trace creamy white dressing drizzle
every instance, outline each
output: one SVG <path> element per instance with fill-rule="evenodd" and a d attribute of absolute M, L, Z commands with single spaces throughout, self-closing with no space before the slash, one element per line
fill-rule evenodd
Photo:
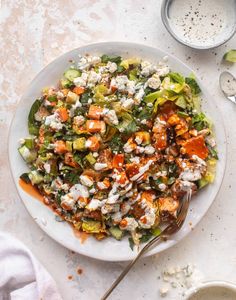
<path fill-rule="evenodd" d="M 193 44 L 197 46 L 212 46 L 219 43 L 227 38 L 233 30 L 236 14 L 234 0 L 173 0 L 169 9 L 169 20 L 170 26 L 173 32 L 186 43 Z"/>

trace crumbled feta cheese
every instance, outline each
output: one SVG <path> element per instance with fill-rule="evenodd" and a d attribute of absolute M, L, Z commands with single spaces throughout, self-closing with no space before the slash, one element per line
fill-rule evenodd
<path fill-rule="evenodd" d="M 81 75 L 81 76 L 74 78 L 73 83 L 77 86 L 81 87 L 85 87 L 87 84 L 88 77 L 88 73 L 83 72 Z"/>
<path fill-rule="evenodd" d="M 72 210 L 74 208 L 76 201 L 70 193 L 68 194 L 67 194 L 61 197 L 61 205 L 64 209 L 68 210 Z"/>
<path fill-rule="evenodd" d="M 21 138 L 20 137 L 19 142 L 22 146 L 25 142 L 25 139 Z"/>
<path fill-rule="evenodd" d="M 101 58 L 100 57 L 92 56 L 80 56 L 80 59 L 78 63 L 78 68 L 79 70 L 83 70 L 87 69 L 91 66 L 93 66 L 101 62 Z"/>
<path fill-rule="evenodd" d="M 129 211 L 131 208 L 131 207 L 130 203 L 126 202 L 123 202 L 121 205 L 121 211 L 122 215 L 126 215 Z"/>
<path fill-rule="evenodd" d="M 144 153 L 149 155 L 155 153 L 155 148 L 151 145 L 147 145 L 146 147 L 145 145 Z"/>
<path fill-rule="evenodd" d="M 161 182 L 158 186 L 161 191 L 165 191 L 167 186 L 165 185 L 167 184 L 162 183 Z"/>
<path fill-rule="evenodd" d="M 97 187 L 101 190 L 107 189 L 106 185 L 102 182 L 97 182 Z"/>
<path fill-rule="evenodd" d="M 215 147 L 216 146 L 216 142 L 214 138 L 210 136 L 207 136 L 205 140 L 206 140 L 207 144 L 211 146 L 211 147 Z"/>
<path fill-rule="evenodd" d="M 136 105 L 140 104 L 145 94 L 145 92 L 143 88 L 140 88 L 138 92 L 136 93 L 134 97 L 134 101 Z"/>
<path fill-rule="evenodd" d="M 137 146 L 136 148 L 136 152 L 137 154 L 144 153 L 145 149 L 145 147 Z"/>
<path fill-rule="evenodd" d="M 158 89 L 160 86 L 161 82 L 160 78 L 158 74 L 153 74 L 152 77 L 147 80 L 147 86 L 153 89 Z"/>
<path fill-rule="evenodd" d="M 47 174 L 48 173 L 49 174 L 51 169 L 51 165 L 48 163 L 44 163 L 44 168 Z"/>
<path fill-rule="evenodd" d="M 130 217 L 125 217 L 127 218 L 122 219 L 122 227 L 120 224 L 120 227 L 122 230 L 133 231 L 138 227 L 138 224 L 134 218 Z"/>
<path fill-rule="evenodd" d="M 164 64 L 160 65 L 156 68 L 156 73 L 160 76 L 166 76 L 170 71 L 170 70 L 168 66 Z"/>
<path fill-rule="evenodd" d="M 131 153 L 134 149 L 135 148 L 131 145 L 133 144 L 128 143 L 130 142 L 128 140 L 124 146 L 123 145 L 124 152 L 129 153 Z"/>
<path fill-rule="evenodd" d="M 141 64 L 141 74 L 144 76 L 148 76 L 154 73 L 155 71 L 155 67 L 151 62 L 147 61 L 142 61 Z"/>
<path fill-rule="evenodd" d="M 94 182 L 91 177 L 90 177 L 86 175 L 81 175 L 80 177 L 80 181 L 82 185 L 89 187 L 90 187 L 92 186 Z"/>
<path fill-rule="evenodd" d="M 139 164 L 140 162 L 140 157 L 139 156 L 135 156 L 135 157 L 130 158 L 130 161 L 134 163 Z"/>
<path fill-rule="evenodd" d="M 85 145 L 86 148 L 88 148 L 92 145 L 92 141 L 90 140 L 86 140 Z"/>
<path fill-rule="evenodd" d="M 77 184 L 73 185 L 70 189 L 70 192 L 74 199 L 76 200 L 80 197 L 84 198 L 88 198 L 89 197 L 89 193 L 87 187 L 83 185 L 79 184 Z"/>
<path fill-rule="evenodd" d="M 141 137 L 137 136 L 135 137 L 135 141 L 138 145 L 142 144 L 143 139 Z"/>
<path fill-rule="evenodd" d="M 112 220 L 116 223 L 119 223 L 122 219 L 122 215 L 119 211 L 111 215 Z"/>
<path fill-rule="evenodd" d="M 118 90 L 119 91 L 124 92 L 128 92 L 130 94 L 134 94 L 135 90 L 135 83 L 134 81 L 130 81 L 126 75 L 121 75 L 114 78 L 112 78 L 110 86 L 112 87 L 116 87 Z"/>
<path fill-rule="evenodd" d="M 97 152 L 93 152 L 93 157 L 97 158 L 99 155 Z"/>
<path fill-rule="evenodd" d="M 102 170 L 103 169 L 107 167 L 107 164 L 105 163 L 95 163 L 94 168 L 96 171 Z"/>
<path fill-rule="evenodd" d="M 88 100 L 88 104 L 92 104 L 93 101 L 90 97 Z"/>
<path fill-rule="evenodd" d="M 93 198 L 86 207 L 87 209 L 92 210 L 96 210 L 104 205 L 104 201 L 99 201 L 101 200 L 95 199 Z"/>
<path fill-rule="evenodd" d="M 64 92 L 58 91 L 57 91 L 56 95 L 58 99 L 62 99 L 66 96 L 62 93 Z"/>
<path fill-rule="evenodd" d="M 95 72 L 96 71 L 90 71 L 88 77 L 87 85 L 89 88 L 93 87 L 101 80 L 101 76 L 100 74 Z"/>
<path fill-rule="evenodd" d="M 131 98 L 122 97 L 120 101 L 123 108 L 127 109 L 131 109 L 132 108 L 134 104 L 134 100 Z"/>
<path fill-rule="evenodd" d="M 186 168 L 185 170 L 180 173 L 179 178 L 185 181 L 196 181 L 200 179 L 201 179 L 202 175 L 201 176 L 201 171 L 198 169 L 197 168 L 195 169 Z"/>
<path fill-rule="evenodd" d="M 107 66 L 106 66 L 108 70 L 108 72 L 113 73 L 117 70 L 117 64 L 113 62 L 108 61 Z"/>
<path fill-rule="evenodd" d="M 59 115 L 57 113 L 53 113 L 55 114 L 46 117 L 45 121 L 45 125 L 48 126 L 54 130 L 61 130 L 63 128 L 63 124 L 61 122 L 59 118 Z"/>
<path fill-rule="evenodd" d="M 156 209 L 155 209 L 151 207 L 147 206 L 145 210 L 145 215 L 144 215 L 140 218 L 138 222 L 139 224 L 142 228 L 146 228 L 146 229 L 150 228 L 154 225 L 156 218 Z"/>
<path fill-rule="evenodd" d="M 114 125 L 118 125 L 119 123 L 118 118 L 116 114 L 115 110 L 110 110 L 105 108 L 103 111 L 104 119 L 107 123 Z"/>
<path fill-rule="evenodd" d="M 205 161 L 196 155 L 192 155 L 192 159 L 196 161 L 200 166 L 206 166 L 207 165 Z"/>
<path fill-rule="evenodd" d="M 95 194 L 96 193 L 96 189 L 95 188 L 91 188 L 89 191 L 90 194 Z"/>
<path fill-rule="evenodd" d="M 75 125 L 80 126 L 84 124 L 85 120 L 85 118 L 81 115 L 79 116 L 74 117 L 73 122 Z"/>
<path fill-rule="evenodd" d="M 161 297 L 165 297 L 167 294 L 169 290 L 167 287 L 164 287 L 160 288 L 159 292 L 160 290 L 160 295 Z"/>
<path fill-rule="evenodd" d="M 79 100 L 80 99 L 78 99 L 75 104 L 73 104 L 71 108 L 69 113 L 70 117 L 74 117 L 75 111 L 76 109 L 82 106 L 82 105 Z"/>

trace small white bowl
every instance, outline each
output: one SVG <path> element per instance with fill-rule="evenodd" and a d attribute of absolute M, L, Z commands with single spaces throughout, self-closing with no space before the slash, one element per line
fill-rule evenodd
<path fill-rule="evenodd" d="M 189 289 L 186 294 L 184 300 L 195 300 L 205 299 L 209 300 L 214 299 L 219 300 L 217 299 L 227 300 L 236 299 L 236 285 L 233 283 L 228 282 L 224 281 L 207 281 L 209 282 L 204 282 L 199 285 L 199 286 Z M 218 289 L 219 293 L 224 291 L 228 293 L 231 297 L 223 298 L 226 296 L 224 296 L 220 298 L 213 298 L 214 297 L 212 293 L 213 289 Z M 195 296 L 199 296 L 199 298 L 191 298 Z M 209 298 L 211 294 L 212 294 L 212 298 L 210 298 Z M 201 297 L 201 294 L 204 294 L 204 296 Z"/>

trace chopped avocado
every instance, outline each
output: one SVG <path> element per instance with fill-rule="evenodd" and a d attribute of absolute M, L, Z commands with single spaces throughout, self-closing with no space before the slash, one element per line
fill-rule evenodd
<path fill-rule="evenodd" d="M 71 69 L 67 70 L 64 74 L 65 78 L 68 79 L 68 80 L 73 82 L 73 80 L 81 75 L 81 72 L 78 70 L 74 69 Z"/>
<path fill-rule="evenodd" d="M 75 93 L 74 93 L 70 91 L 69 91 L 66 98 L 66 102 L 72 104 L 77 102 L 75 101 L 78 101 L 80 97 Z"/>
<path fill-rule="evenodd" d="M 79 138 L 73 141 L 73 149 L 76 150 L 81 151 L 85 150 L 85 146 L 86 138 L 84 137 L 80 137 L 82 138 Z"/>
<path fill-rule="evenodd" d="M 43 182 L 44 178 L 38 171 L 34 170 L 35 171 L 31 171 L 28 176 L 30 177 L 28 178 L 32 181 L 31 182 L 33 185 L 38 184 L 42 182 Z"/>
<path fill-rule="evenodd" d="M 92 165 L 96 163 L 96 160 L 93 156 L 91 152 L 89 154 L 85 156 L 86 160 Z"/>
<path fill-rule="evenodd" d="M 70 141 L 66 141 L 66 146 L 67 150 L 71 152 L 72 150 L 72 144 L 74 144 Z"/>
<path fill-rule="evenodd" d="M 131 59 L 122 60 L 120 64 L 120 66 L 126 69 L 126 70 L 128 69 L 130 65 L 138 65 L 140 62 L 140 60 L 136 58 L 129 58 Z"/>
<path fill-rule="evenodd" d="M 98 221 L 92 220 L 84 220 L 82 223 L 82 230 L 88 233 L 98 233 L 102 231 L 103 231 L 102 228 L 102 223 Z"/>
<path fill-rule="evenodd" d="M 233 49 L 224 54 L 223 59 L 229 62 L 231 62 L 235 63 L 236 61 L 236 49 Z"/>
<path fill-rule="evenodd" d="M 121 231 L 119 227 L 115 226 L 112 227 L 111 228 L 110 226 L 109 231 L 114 238 L 118 240 L 121 240 L 123 236 L 123 232 L 122 229 Z"/>
<path fill-rule="evenodd" d="M 25 145 L 24 145 L 18 149 L 19 152 L 24 160 L 28 163 L 30 163 L 34 161 L 37 157 L 37 152 L 35 150 L 31 150 Z"/>
<path fill-rule="evenodd" d="M 65 78 L 64 80 L 64 78 L 60 80 L 60 84 L 62 88 L 70 88 L 73 84 L 71 81 Z"/>

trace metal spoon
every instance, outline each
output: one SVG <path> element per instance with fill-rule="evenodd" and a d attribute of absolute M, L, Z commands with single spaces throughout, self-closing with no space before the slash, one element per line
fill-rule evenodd
<path fill-rule="evenodd" d="M 220 82 L 220 86 L 222 91 L 226 97 L 228 99 L 234 103 L 236 104 L 236 78 L 229 72 L 225 71 L 221 73 L 219 81 Z"/>

